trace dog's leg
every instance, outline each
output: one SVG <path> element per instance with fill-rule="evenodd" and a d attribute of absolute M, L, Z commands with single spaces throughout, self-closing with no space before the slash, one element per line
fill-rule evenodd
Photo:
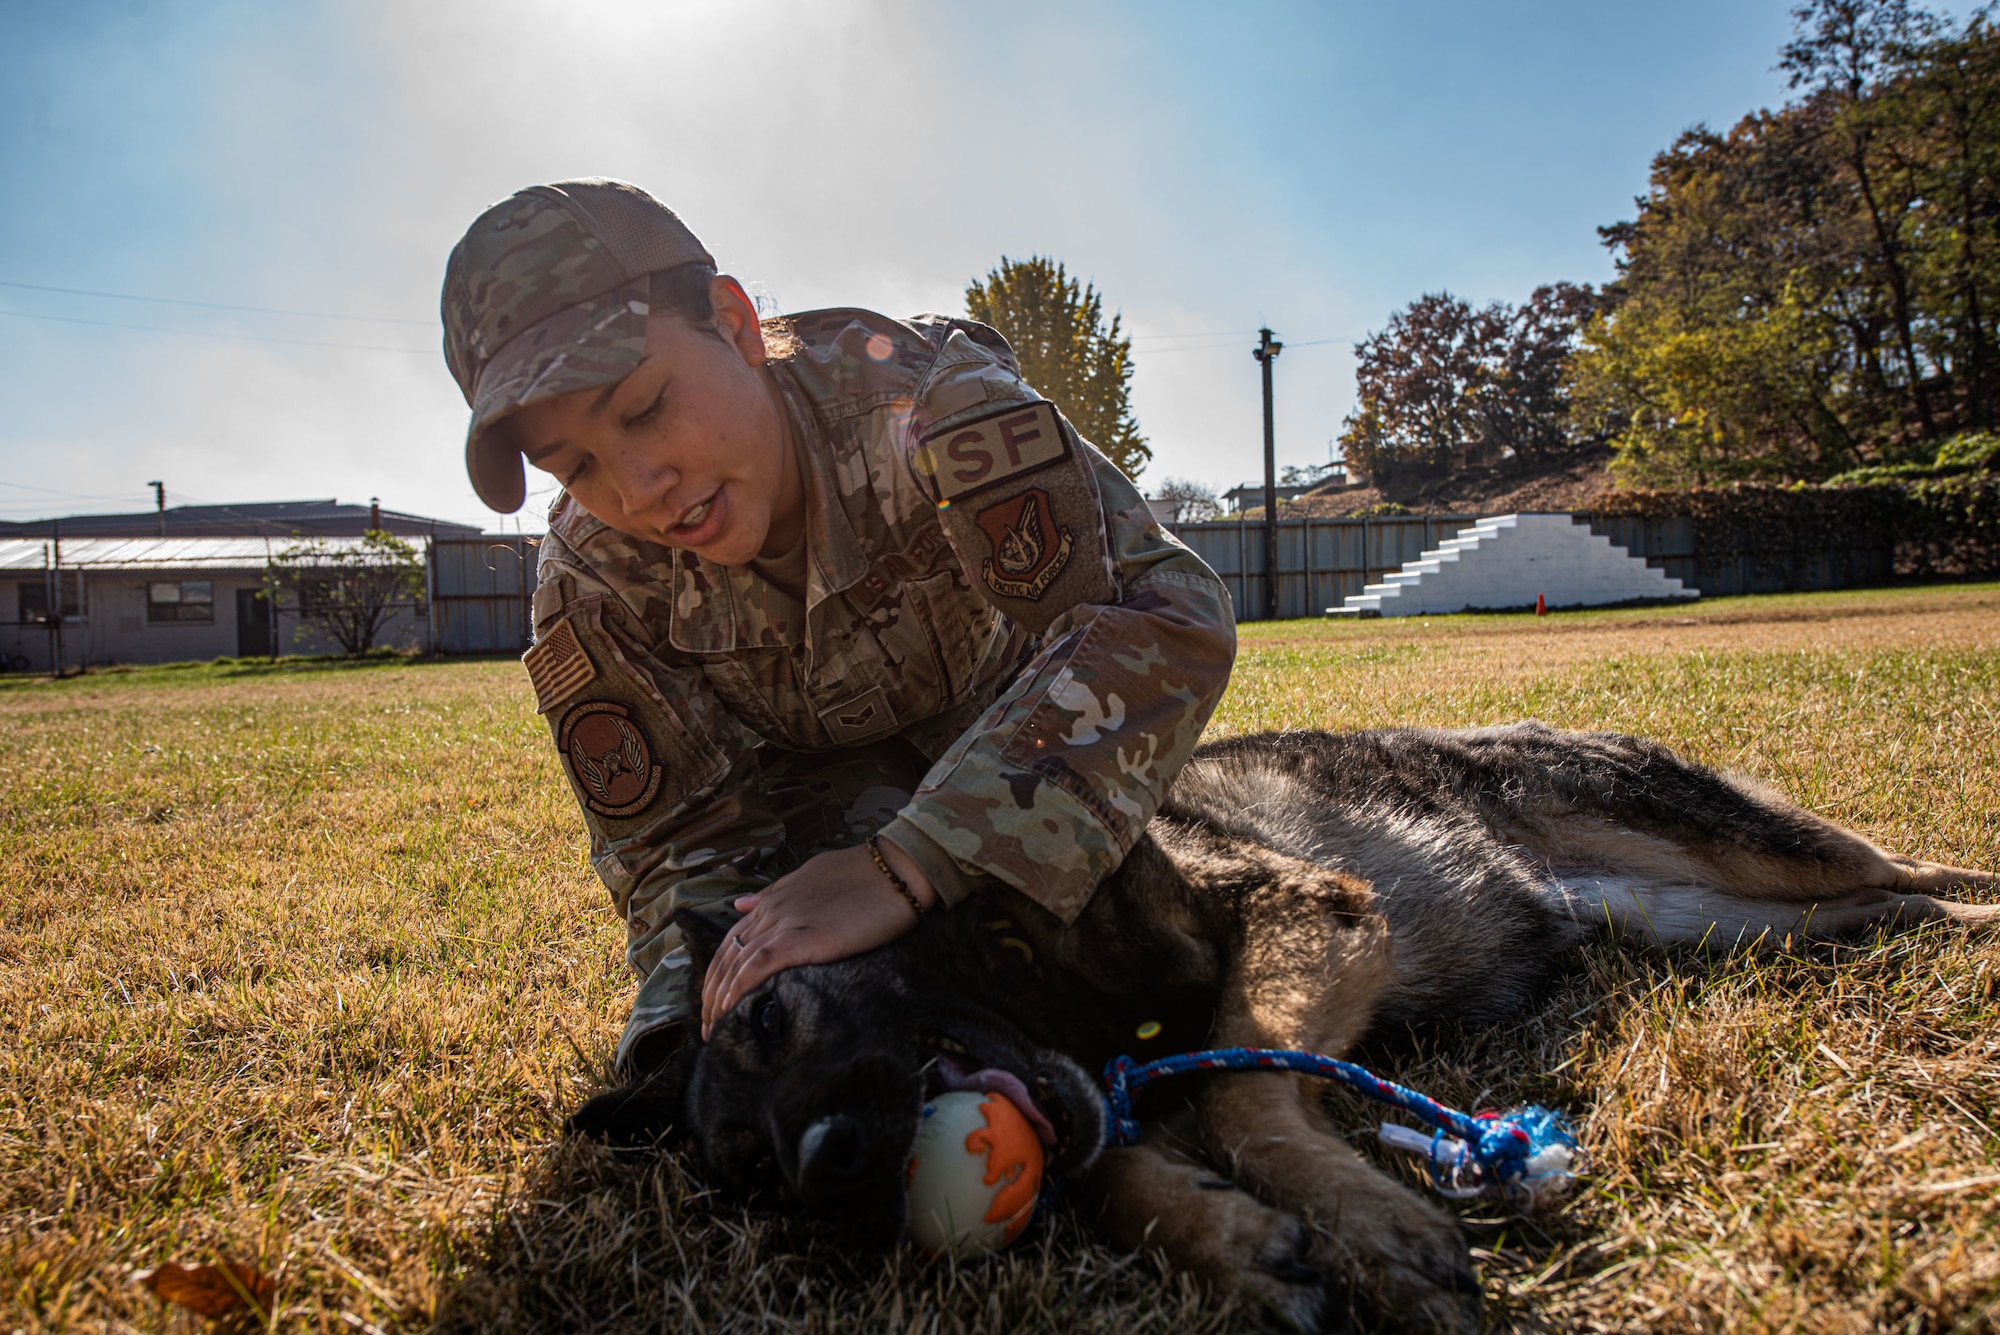
<path fill-rule="evenodd" d="M 1079 1188 L 1079 1206 L 1098 1222 L 1113 1245 L 1136 1251 L 1162 1250 L 1172 1263 L 1215 1289 L 1243 1289 L 1299 1327 L 1311 1331 L 1336 1328 L 1347 1306 L 1341 1282 L 1311 1262 L 1315 1232 L 1297 1216 L 1272 1207 L 1151 1134 L 1142 1145 L 1105 1150 Z"/>
<path fill-rule="evenodd" d="M 1897 888 L 1929 895 L 1956 891 L 1979 890 L 1991 893 L 2000 892 L 2000 875 L 1981 871 L 1928 862 L 1890 853 L 1884 855 L 1900 874 Z M 1953 904 L 1957 908 L 1989 908 L 1993 906 Z"/>
<path fill-rule="evenodd" d="M 1796 936 L 1831 937 L 1938 921 L 1974 928 L 2000 924 L 2000 905 L 1959 903 L 1940 894 L 2000 889 L 2000 876 L 1893 855 L 1856 832 L 1799 806 L 1759 781 L 1694 765 L 1655 742 L 1611 734 L 1562 734 L 1525 725 L 1480 736 L 1481 745 L 1512 758 L 1518 781 L 1483 800 L 1483 813 L 1497 834 L 1548 867 L 1579 918 L 1665 944 L 1734 944 Z"/>
<path fill-rule="evenodd" d="M 1312 1251 L 1313 1263 L 1344 1278 L 1378 1317 L 1425 1330 L 1475 1330 L 1479 1324 L 1479 1287 L 1456 1219 L 1369 1165 L 1333 1130 L 1318 1106 L 1324 1084 L 1274 1072 L 1213 1076 L 1200 1098 L 1200 1135 L 1206 1153 L 1237 1181 L 1274 1206 L 1309 1218 L 1319 1234 Z M 1312 865 L 1272 855 L 1271 878 L 1243 896 L 1243 944 L 1223 987 L 1217 1044 L 1306 1049 L 1337 1057 L 1359 1039 L 1393 974 L 1387 923 L 1372 909 L 1366 884 Z"/>

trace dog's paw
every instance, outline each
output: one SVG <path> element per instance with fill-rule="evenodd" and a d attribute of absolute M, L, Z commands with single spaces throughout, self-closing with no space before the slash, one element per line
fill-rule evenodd
<path fill-rule="evenodd" d="M 1312 1255 L 1313 1265 L 1352 1276 L 1353 1291 L 1369 1311 L 1371 1328 L 1472 1335 L 1483 1328 L 1483 1294 L 1458 1222 L 1443 1210 L 1412 1196 L 1390 1208 L 1376 1207 L 1364 1229 L 1351 1222 L 1337 1233 L 1322 1233 Z"/>
<path fill-rule="evenodd" d="M 1345 1335 L 1353 1330 L 1354 1303 L 1350 1287 L 1339 1271 L 1327 1268 L 1315 1260 L 1315 1230 L 1297 1217 L 1273 1212 L 1273 1225 L 1248 1270 L 1239 1274 L 1239 1283 L 1263 1303 L 1298 1329 L 1320 1335 Z"/>

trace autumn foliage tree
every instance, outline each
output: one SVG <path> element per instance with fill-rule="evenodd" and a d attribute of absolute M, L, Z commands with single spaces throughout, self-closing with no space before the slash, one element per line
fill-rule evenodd
<path fill-rule="evenodd" d="M 1347 462 L 1385 490 L 1399 493 L 1469 467 L 1539 468 L 1597 443 L 1597 436 L 1577 428 L 1570 415 L 1567 368 L 1582 326 L 1596 308 L 1598 299 L 1590 287 L 1558 283 L 1540 287 L 1519 308 L 1498 301 L 1480 310 L 1450 293 L 1427 294 L 1391 317 L 1388 327 L 1356 344 L 1358 406 L 1344 424 L 1341 441 Z"/>
<path fill-rule="evenodd" d="M 1955 432 L 1990 428 L 2000 416 L 2000 363 L 1994 344 L 2000 309 L 2000 39 L 1984 10 L 1957 24 L 1898 0 L 1813 0 L 1793 11 L 1798 29 L 1780 58 L 1799 96 L 1777 111 L 1757 112 L 1724 133 L 1697 127 L 1657 157 L 1635 219 L 1602 229 L 1620 272 L 1574 363 L 1574 389 L 1581 412 L 1614 440 L 1618 472 L 1631 481 L 1666 486 L 1749 480 L 1814 480 L 1857 467 L 1927 459 Z"/>
<path fill-rule="evenodd" d="M 1025 381 L 1057 406 L 1083 435 L 1130 477 L 1137 478 L 1152 455 L 1130 408 L 1130 383 L 1133 371 L 1130 339 L 1122 334 L 1120 315 L 1104 320 L 1102 298 L 1093 285 L 1069 277 L 1063 264 L 1039 255 L 1019 263 L 1003 256 L 998 267 L 966 288 L 967 315 L 997 329 L 1013 347 Z"/>

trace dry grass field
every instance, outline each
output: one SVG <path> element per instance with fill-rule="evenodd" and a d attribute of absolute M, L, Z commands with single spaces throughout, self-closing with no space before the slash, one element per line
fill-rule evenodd
<path fill-rule="evenodd" d="M 1260 1327 L 1262 1313 L 1205 1296 L 1144 1258 L 1111 1253 L 1068 1215 L 1000 1262 L 960 1267 L 842 1259 L 795 1220 L 718 1203 L 680 1162 L 560 1144 L 558 1119 L 596 1086 L 629 997 L 617 925 L 587 867 L 578 822 L 519 667 L 508 663 L 192 667 L 97 674 L 59 684 L 0 679 L 0 1330 L 199 1330 L 129 1278 L 164 1261 L 241 1260 L 275 1276 L 277 1330 L 1204 1331 Z M 1538 1099 L 1576 1112 L 1594 1161 L 1587 1191 L 1554 1217 L 1526 1223 L 1490 1206 L 1462 1207 L 1500 1330 L 2000 1331 L 2000 946 L 1935 933 L 1729 959 L 1590 951 L 1521 1024 L 1376 1056 L 1393 1076 L 1460 1104 Z M 1215 730 L 1493 722 L 1532 715 L 1559 726 L 1637 730 L 1764 779 L 1898 850 L 1955 863 L 2000 867 L 2000 585 L 1733 600 L 1636 612 L 1252 626 Z M 1370 1154 L 1373 1110 L 1341 1094 L 1327 1105 Z"/>

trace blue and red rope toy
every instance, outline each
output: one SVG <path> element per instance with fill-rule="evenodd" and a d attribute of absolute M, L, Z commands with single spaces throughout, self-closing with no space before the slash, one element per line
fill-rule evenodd
<path fill-rule="evenodd" d="M 1140 1129 L 1131 1109 L 1137 1093 L 1156 1080 L 1186 1073 L 1257 1070 L 1290 1071 L 1333 1080 L 1367 1097 L 1402 1110 L 1434 1129 L 1429 1137 L 1397 1124 L 1383 1123 L 1380 1134 L 1385 1144 L 1426 1157 L 1434 1185 L 1442 1194 L 1459 1199 L 1493 1194 L 1525 1212 L 1565 1195 L 1582 1169 L 1582 1153 L 1568 1120 L 1561 1114 L 1536 1105 L 1470 1114 L 1451 1109 L 1415 1091 L 1383 1079 L 1357 1065 L 1308 1052 L 1238 1047 L 1180 1054 L 1140 1065 L 1121 1055 L 1105 1071 L 1111 1142 L 1122 1146 L 1137 1143 Z"/>

